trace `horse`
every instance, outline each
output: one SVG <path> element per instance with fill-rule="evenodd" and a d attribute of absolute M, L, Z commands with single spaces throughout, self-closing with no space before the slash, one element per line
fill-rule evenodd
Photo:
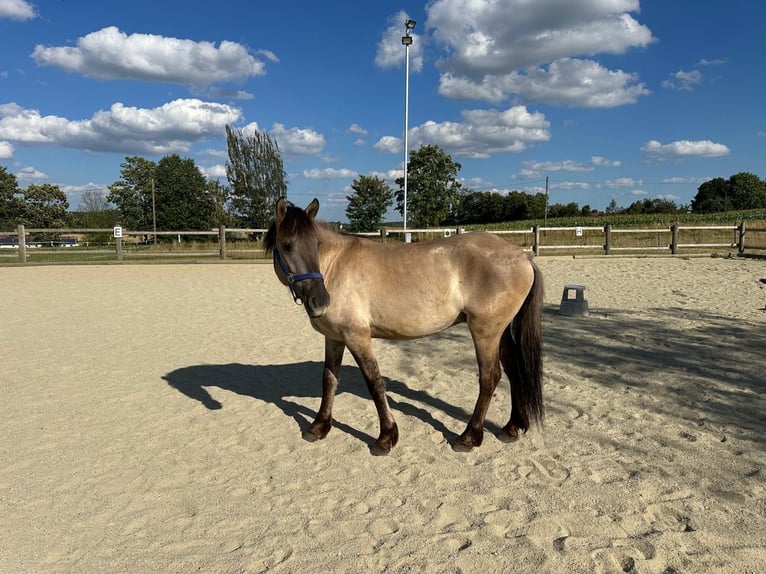
<path fill-rule="evenodd" d="M 510 381 L 511 403 L 510 419 L 497 435 L 504 442 L 513 442 L 529 429 L 531 421 L 542 424 L 544 416 L 542 388 L 542 334 L 543 280 L 540 270 L 521 248 L 487 232 L 466 233 L 420 243 L 384 243 L 336 231 L 332 226 L 316 218 L 320 203 L 315 198 L 304 210 L 281 198 L 276 202 L 274 219 L 263 240 L 265 252 L 272 255 L 274 272 L 281 283 L 288 287 L 295 302 L 303 305 L 313 328 L 326 338 L 321 401 L 315 420 L 302 434 L 308 442 L 325 438 L 332 427 L 332 410 L 343 354 L 348 349 L 359 367 L 377 410 L 381 432 L 370 449 L 375 455 L 387 455 L 398 441 L 398 428 L 388 404 L 385 387 L 372 346 L 372 338 L 406 340 L 424 337 L 465 321 L 472 337 L 479 371 L 479 395 L 465 431 L 454 441 L 453 450 L 466 452 L 482 444 L 487 409 L 504 370 Z"/>

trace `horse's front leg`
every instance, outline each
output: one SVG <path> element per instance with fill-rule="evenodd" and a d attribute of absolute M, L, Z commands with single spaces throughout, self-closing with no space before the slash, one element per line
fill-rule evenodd
<path fill-rule="evenodd" d="M 339 374 L 345 347 L 344 343 L 325 338 L 325 357 L 322 382 L 323 392 L 320 407 L 315 420 L 303 433 L 303 438 L 311 442 L 325 438 L 332 426 L 332 410 L 336 391 L 339 381 Z"/>
<path fill-rule="evenodd" d="M 398 441 L 398 428 L 388 404 L 386 393 L 385 384 L 380 374 L 377 361 L 373 353 L 371 339 L 367 337 L 354 342 L 346 342 L 362 373 L 377 410 L 380 423 L 380 434 L 371 449 L 372 453 L 376 455 L 387 455 Z"/>

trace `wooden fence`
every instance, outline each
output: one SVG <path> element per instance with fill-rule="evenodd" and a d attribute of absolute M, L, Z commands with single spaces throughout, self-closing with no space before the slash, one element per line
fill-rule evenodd
<path fill-rule="evenodd" d="M 121 261 L 127 259 L 205 257 L 223 260 L 235 258 L 263 258 L 263 249 L 250 242 L 246 248 L 236 247 L 230 249 L 226 236 L 261 236 L 267 229 L 220 228 L 206 231 L 132 231 L 119 228 L 109 229 L 76 228 L 56 229 L 27 229 L 19 224 L 16 233 L 0 233 L 0 247 L 17 249 L 16 258 L 10 249 L 0 249 L 0 263 L 5 259 L 28 263 L 30 253 L 49 253 L 55 260 L 55 254 L 81 252 L 103 255 L 106 260 Z M 738 225 L 707 226 L 675 225 L 650 229 L 616 228 L 609 224 L 603 226 L 548 227 L 536 226 L 521 230 L 490 231 L 504 237 L 536 255 L 571 253 L 614 255 L 618 254 L 665 253 L 673 255 L 693 253 L 711 249 L 736 249 L 739 254 L 766 251 L 766 234 L 766 228 L 748 227 L 744 221 Z M 382 228 L 376 232 L 360 234 L 385 240 L 408 241 L 422 241 L 430 238 L 465 233 L 463 228 L 432 228 L 420 229 Z M 168 237 L 182 244 L 182 238 L 199 237 L 211 246 L 208 250 L 196 243 L 193 249 L 169 251 L 144 249 L 138 252 L 137 247 L 145 247 L 150 241 L 156 244 L 158 239 L 169 245 Z M 42 234 L 49 237 L 62 235 L 77 236 L 99 235 L 109 239 L 95 250 L 73 242 L 31 240 L 31 236 Z"/>

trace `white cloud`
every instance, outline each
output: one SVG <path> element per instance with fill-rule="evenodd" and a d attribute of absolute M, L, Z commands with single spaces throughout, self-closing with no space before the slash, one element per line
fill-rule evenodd
<path fill-rule="evenodd" d="M 348 133 L 351 133 L 360 135 L 364 136 L 368 135 L 368 130 L 363 127 L 359 125 L 354 123 L 347 129 Z"/>
<path fill-rule="evenodd" d="M 593 165 L 576 162 L 572 160 L 565 160 L 560 162 L 546 161 L 542 162 L 530 161 L 524 161 L 523 168 L 519 174 L 523 177 L 536 178 L 546 173 L 555 172 L 589 172 L 594 170 Z"/>
<path fill-rule="evenodd" d="M 201 172 L 205 177 L 213 179 L 225 178 L 227 177 L 226 170 L 226 166 L 222 164 L 217 164 L 212 166 L 200 166 L 199 168 Z"/>
<path fill-rule="evenodd" d="M 0 18 L 7 18 L 15 20 L 29 20 L 38 16 L 33 5 L 25 0 L 0 0 Z"/>
<path fill-rule="evenodd" d="M 533 179 L 543 177 L 546 173 L 565 172 L 591 172 L 595 170 L 595 167 L 615 167 L 620 165 L 621 161 L 612 161 L 600 156 L 593 156 L 590 163 L 583 163 L 572 160 L 554 161 L 525 161 L 518 177 Z M 575 182 L 558 182 L 557 185 L 560 186 L 567 184 L 571 188 L 582 184 Z"/>
<path fill-rule="evenodd" d="M 599 156 L 594 156 L 590 159 L 594 165 L 602 167 L 618 167 L 621 165 L 621 161 L 617 160 L 610 160 L 606 158 Z"/>
<path fill-rule="evenodd" d="M 612 180 L 607 180 L 603 182 L 598 185 L 600 187 L 612 188 L 625 187 L 637 187 L 643 185 L 643 181 L 640 179 L 637 180 L 632 178 L 625 177 L 623 178 L 619 178 Z"/>
<path fill-rule="evenodd" d="M 222 41 L 218 46 L 210 42 L 201 42 L 149 34 L 126 34 L 113 25 L 89 34 L 78 39 L 76 47 L 49 47 L 37 45 L 31 55 L 39 66 L 53 66 L 90 77 L 105 79 L 123 78 L 198 86 L 206 86 L 219 82 L 241 80 L 265 74 L 265 64 L 250 54 L 245 46 L 234 42 Z"/>
<path fill-rule="evenodd" d="M 507 0 L 503 2 L 490 2 L 471 0 L 436 0 L 427 6 L 427 28 L 434 30 L 434 38 L 447 49 L 448 57 L 438 62 L 441 73 L 440 93 L 451 98 L 478 98 L 498 103 L 516 92 L 530 102 L 562 103 L 592 107 L 607 107 L 632 103 L 640 96 L 648 93 L 635 75 L 618 70 L 608 70 L 592 60 L 580 60 L 579 57 L 601 54 L 620 55 L 632 48 L 647 46 L 656 40 L 648 28 L 637 21 L 630 13 L 639 11 L 639 0 L 535 0 Z"/>
<path fill-rule="evenodd" d="M 4 141 L 0 141 L 0 159 L 9 159 L 13 157 L 14 148 L 10 142 Z"/>
<path fill-rule="evenodd" d="M 373 171 L 368 175 L 371 177 L 377 177 L 392 184 L 398 178 L 403 177 L 403 168 L 398 168 L 396 169 L 391 169 L 387 171 L 383 172 L 377 171 Z"/>
<path fill-rule="evenodd" d="M 384 136 L 374 144 L 373 148 L 378 151 L 391 154 L 402 153 L 403 147 L 402 139 L 392 136 Z"/>
<path fill-rule="evenodd" d="M 98 111 L 88 120 L 72 120 L 57 116 L 44 116 L 37 110 L 24 108 L 14 103 L 0 104 L 0 138 L 27 144 L 51 145 L 102 152 L 163 154 L 189 151 L 192 143 L 211 136 L 220 136 L 224 131 L 224 126 L 235 122 L 242 115 L 239 109 L 223 104 L 207 102 L 196 99 L 178 99 L 152 109 L 128 107 L 119 102 L 112 105 L 108 111 Z"/>
<path fill-rule="evenodd" d="M 643 83 L 637 83 L 637 76 L 618 70 L 609 70 L 595 61 L 565 58 L 551 63 L 546 67 L 532 68 L 522 72 L 514 72 L 487 76 L 477 81 L 467 76 L 458 76 L 447 73 L 440 77 L 439 93 L 452 99 L 481 99 L 493 102 L 501 102 L 511 93 L 520 94 L 526 101 L 594 108 L 609 108 L 636 102 L 639 97 L 650 93 Z"/>
<path fill-rule="evenodd" d="M 344 168 L 342 169 L 328 168 L 323 169 L 318 169 L 304 170 L 303 176 L 308 179 L 331 179 L 354 178 L 358 175 L 354 170 Z"/>
<path fill-rule="evenodd" d="M 565 181 L 561 181 L 559 182 L 552 182 L 549 187 L 554 189 L 567 190 L 574 190 L 572 189 L 580 190 L 589 189 L 591 184 L 587 182 Z"/>
<path fill-rule="evenodd" d="M 466 179 L 464 178 L 460 181 L 462 181 L 464 188 L 469 188 L 473 189 L 477 188 L 481 189 L 490 187 L 493 183 L 481 177 L 475 177 Z"/>
<path fill-rule="evenodd" d="M 28 166 L 23 168 L 16 173 L 16 175 L 19 180 L 30 181 L 40 181 L 48 179 L 48 175 L 40 171 L 33 167 Z"/>
<path fill-rule="evenodd" d="M 698 185 L 713 178 L 709 177 L 670 177 L 662 180 L 662 184 L 687 185 L 691 184 Z"/>
<path fill-rule="evenodd" d="M 375 65 L 382 69 L 392 68 L 404 65 L 405 55 L 405 48 L 400 41 L 405 32 L 405 22 L 410 19 L 406 11 L 401 11 L 389 18 L 387 27 L 383 32 L 377 48 L 375 60 Z M 409 66 L 410 72 L 416 73 L 421 71 L 423 66 L 423 37 L 410 31 L 413 41 L 409 48 Z"/>
<path fill-rule="evenodd" d="M 728 147 L 722 144 L 707 140 L 689 141 L 691 140 L 681 140 L 663 144 L 656 140 L 649 140 L 640 150 L 654 157 L 660 159 L 672 157 L 711 157 L 728 155 L 730 151 Z"/>
<path fill-rule="evenodd" d="M 462 111 L 462 122 L 440 122 L 428 121 L 410 130 L 409 135 L 411 149 L 416 149 L 421 145 L 438 145 L 451 155 L 479 158 L 486 158 L 493 154 L 499 153 L 524 151 L 530 143 L 550 140 L 549 128 L 550 124 L 542 113 L 529 113 L 525 106 L 514 106 L 503 111 L 475 109 Z M 373 146 L 376 150 L 397 153 L 402 150 L 401 139 L 386 135 Z"/>
<path fill-rule="evenodd" d="M 437 0 L 428 6 L 428 28 L 433 28 L 436 39 L 448 46 L 452 52 L 451 58 L 441 63 L 445 70 L 476 77 L 536 66 L 562 58 L 601 53 L 622 54 L 632 47 L 645 46 L 654 41 L 650 30 L 636 21 L 629 13 L 639 9 L 639 0 L 580 0 L 576 3 L 566 0 L 507 0 L 503 2 L 484 2 L 472 0 Z"/>
<path fill-rule="evenodd" d="M 680 70 L 671 75 L 672 79 L 661 82 L 661 86 L 667 89 L 687 91 L 691 91 L 702 82 L 703 77 L 702 73 L 696 70 L 688 71 Z"/>
<path fill-rule="evenodd" d="M 286 154 L 291 155 L 315 155 L 321 152 L 325 144 L 324 136 L 313 130 L 294 127 L 292 128 L 286 128 L 282 123 L 275 123 L 271 129 L 270 133 L 277 141 L 281 151 Z"/>

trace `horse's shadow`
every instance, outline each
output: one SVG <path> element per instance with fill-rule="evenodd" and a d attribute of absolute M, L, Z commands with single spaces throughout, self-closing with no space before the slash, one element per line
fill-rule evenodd
<path fill-rule="evenodd" d="M 242 364 L 198 365 L 181 368 L 168 373 L 163 378 L 169 385 L 188 397 L 197 401 L 210 410 L 220 409 L 225 406 L 211 395 L 207 388 L 215 387 L 273 404 L 295 420 L 301 431 L 305 431 L 316 416 L 316 411 L 290 399 L 298 397 L 316 399 L 317 409 L 321 396 L 322 362 L 306 362 L 282 365 L 246 365 Z M 421 390 L 413 390 L 400 381 L 386 379 L 389 402 L 391 409 L 416 418 L 430 425 L 451 444 L 458 435 L 441 421 L 434 417 L 431 411 L 438 410 L 459 421 L 467 421 L 471 414 L 461 408 L 453 406 Z M 344 365 L 341 369 L 337 394 L 349 393 L 369 400 L 370 409 L 374 409 L 369 393 L 358 368 Z M 334 427 L 368 444 L 374 443 L 374 438 L 333 417 Z M 486 428 L 496 433 L 501 429 L 488 423 Z"/>

